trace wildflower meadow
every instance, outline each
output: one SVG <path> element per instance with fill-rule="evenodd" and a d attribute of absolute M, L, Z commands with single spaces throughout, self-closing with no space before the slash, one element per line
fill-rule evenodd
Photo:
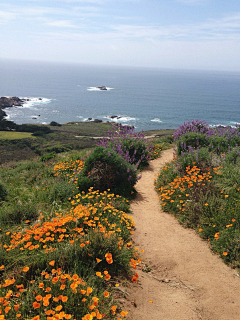
<path fill-rule="evenodd" d="M 142 134 L 138 137 L 134 135 L 133 130 L 127 130 L 119 126 L 117 139 L 113 138 L 108 146 L 98 146 L 90 151 L 70 152 L 44 160 L 13 162 L 1 168 L 0 195 L 0 319 L 48 320 L 65 319 L 87 320 L 96 319 L 124 319 L 128 314 L 127 310 L 122 310 L 117 298 L 124 294 L 120 287 L 123 281 L 138 282 L 137 265 L 141 262 L 138 251 L 130 240 L 135 228 L 130 209 L 130 200 L 135 194 L 134 186 L 140 175 L 139 169 L 147 165 L 150 158 L 155 158 L 161 154 L 162 147 L 159 143 L 154 147 L 145 142 Z M 125 179 L 123 184 L 116 183 L 117 173 Z M 105 182 L 104 188 L 97 188 Z"/>

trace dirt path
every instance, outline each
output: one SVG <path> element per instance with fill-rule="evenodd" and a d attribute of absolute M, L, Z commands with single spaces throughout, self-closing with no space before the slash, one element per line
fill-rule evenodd
<path fill-rule="evenodd" d="M 149 168 L 143 172 L 142 178 L 137 185 L 138 196 L 131 206 L 136 227 L 133 240 L 140 249 L 144 249 L 142 256 L 143 263 L 151 268 L 151 272 L 137 271 L 139 275 L 139 282 L 125 289 L 129 294 L 124 304 L 125 311 L 129 309 L 128 320 L 240 320 L 240 279 L 235 272 L 224 264 L 221 259 L 210 251 L 208 244 L 199 238 L 195 231 L 183 228 L 172 215 L 165 213 L 161 210 L 157 194 L 154 188 L 153 181 L 163 164 L 172 160 L 173 150 L 163 151 L 163 156 L 159 159 L 152 161 Z"/>

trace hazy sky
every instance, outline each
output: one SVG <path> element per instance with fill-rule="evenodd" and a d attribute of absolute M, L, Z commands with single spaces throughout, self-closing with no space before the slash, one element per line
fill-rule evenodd
<path fill-rule="evenodd" d="M 0 58 L 10 58 L 53 61 L 73 62 L 123 66 L 139 66 L 169 68 L 198 69 L 240 71 L 240 0 L 0 0 Z"/>

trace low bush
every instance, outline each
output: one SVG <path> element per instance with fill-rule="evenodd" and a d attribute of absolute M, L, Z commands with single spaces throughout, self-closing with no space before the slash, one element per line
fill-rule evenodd
<path fill-rule="evenodd" d="M 125 159 L 110 148 L 96 147 L 93 153 L 86 159 L 84 167 L 78 179 L 78 184 L 79 190 L 87 191 L 86 189 L 91 181 L 91 186 L 96 190 L 104 191 L 110 189 L 114 193 L 129 198 L 134 192 L 134 186 L 137 181 L 137 171 L 135 167 L 128 163 Z"/>

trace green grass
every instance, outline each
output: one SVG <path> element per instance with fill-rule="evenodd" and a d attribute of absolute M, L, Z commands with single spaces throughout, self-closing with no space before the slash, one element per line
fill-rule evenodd
<path fill-rule="evenodd" d="M 24 132 L 6 131 L 0 131 L 0 139 L 5 140 L 16 140 L 26 138 L 36 138 L 34 137 L 33 137 L 31 133 Z"/>

